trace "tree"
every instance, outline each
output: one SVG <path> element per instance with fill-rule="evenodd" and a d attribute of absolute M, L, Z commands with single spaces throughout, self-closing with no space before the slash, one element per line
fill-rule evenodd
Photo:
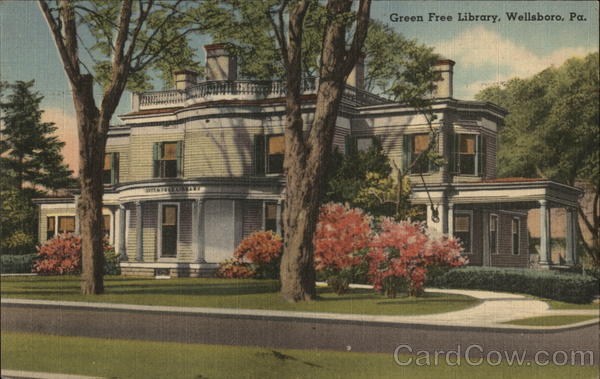
<path fill-rule="evenodd" d="M 505 126 L 499 131 L 499 176 L 543 177 L 573 186 L 581 184 L 588 188 L 592 194 L 592 213 L 587 215 L 582 206 L 579 207 L 580 225 L 591 233 L 591 243 L 584 243 L 584 248 L 596 266 L 600 266 L 600 202 L 599 150 L 600 140 L 598 129 L 599 119 L 599 53 L 593 53 L 583 58 L 571 58 L 558 68 L 551 67 L 527 79 L 513 78 L 502 87 L 495 86 L 487 88 L 476 95 L 476 99 L 491 101 L 503 106 L 510 112 L 506 119 Z"/>
<path fill-rule="evenodd" d="M 7 102 L 0 102 L 0 108 L 3 114 L 0 119 L 3 123 L 2 136 L 0 143 L 0 168 L 3 174 L 2 179 L 4 189 L 10 187 L 22 191 L 27 183 L 31 186 L 42 186 L 48 189 L 54 189 L 65 188 L 76 183 L 71 177 L 72 172 L 63 161 L 61 150 L 65 144 L 59 140 L 57 136 L 53 135 L 57 128 L 51 123 L 41 121 L 42 112 L 39 107 L 43 97 L 33 90 L 34 81 L 26 82 L 18 81 L 14 84 L 5 86 L 12 89 L 12 94 L 7 97 Z"/>
<path fill-rule="evenodd" d="M 71 87 L 76 116 L 80 150 L 80 197 L 77 205 L 82 243 L 82 275 L 81 288 L 83 294 L 101 294 L 104 290 L 103 280 L 102 223 L 101 213 L 103 192 L 102 167 L 109 124 L 125 88 L 138 90 L 149 88 L 148 71 L 159 71 L 165 76 L 171 75 L 172 69 L 193 65 L 188 42 L 190 33 L 198 31 L 199 27 L 186 22 L 182 10 L 192 4 L 181 0 L 173 1 L 140 1 L 92 0 L 84 2 L 38 0 L 39 7 L 48 24 Z M 102 92 L 97 103 L 94 93 L 94 82 L 102 84 Z M 85 48 L 88 65 L 80 52 L 80 44 Z M 89 46 L 84 45 L 87 40 L 95 41 Z"/>

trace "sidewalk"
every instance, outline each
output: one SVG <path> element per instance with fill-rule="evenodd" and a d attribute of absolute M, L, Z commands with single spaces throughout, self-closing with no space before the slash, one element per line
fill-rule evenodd
<path fill-rule="evenodd" d="M 276 320 L 304 320 L 394 324 L 423 325 L 493 329 L 502 330 L 564 330 L 598 323 L 598 318 L 570 325 L 545 327 L 541 326 L 524 326 L 503 324 L 508 321 L 532 317 L 563 315 L 591 315 L 599 316 L 599 310 L 550 310 L 550 306 L 543 301 L 532 299 L 523 295 L 487 291 L 443 289 L 429 288 L 427 292 L 434 292 L 465 295 L 480 299 L 481 303 L 473 307 L 453 312 L 412 316 L 392 316 L 285 311 L 245 309 L 132 305 L 126 304 L 55 301 L 1 298 L 2 305 L 13 304 L 58 307 L 150 312 L 179 313 L 231 317 L 271 319 Z"/>

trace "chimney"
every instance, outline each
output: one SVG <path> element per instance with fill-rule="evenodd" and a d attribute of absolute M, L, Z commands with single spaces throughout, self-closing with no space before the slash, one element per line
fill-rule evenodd
<path fill-rule="evenodd" d="M 455 64 L 455 62 L 449 59 L 440 59 L 434 67 L 434 71 L 441 73 L 441 80 L 437 82 L 437 89 L 433 93 L 433 98 L 453 98 L 453 67 Z"/>
<path fill-rule="evenodd" d="M 359 57 L 355 66 L 350 73 L 346 81 L 346 84 L 362 90 L 366 86 L 364 85 L 365 69 L 365 63 L 364 65 L 365 54 L 361 53 Z"/>
<path fill-rule="evenodd" d="M 205 45 L 204 47 L 206 54 L 206 81 L 219 81 L 224 80 L 233 81 L 237 79 L 237 57 L 227 51 L 228 44 L 213 44 L 209 45 Z"/>
<path fill-rule="evenodd" d="M 185 69 L 181 69 L 173 72 L 175 84 L 175 88 L 178 90 L 184 90 L 189 87 L 197 84 L 197 73 L 193 71 Z"/>

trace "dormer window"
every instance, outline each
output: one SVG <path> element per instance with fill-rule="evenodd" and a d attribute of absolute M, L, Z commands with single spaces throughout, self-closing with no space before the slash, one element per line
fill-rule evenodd
<path fill-rule="evenodd" d="M 176 142 L 163 142 L 155 143 L 153 149 L 154 162 L 153 169 L 153 176 L 156 178 L 172 178 L 181 176 L 182 172 L 182 141 Z"/>

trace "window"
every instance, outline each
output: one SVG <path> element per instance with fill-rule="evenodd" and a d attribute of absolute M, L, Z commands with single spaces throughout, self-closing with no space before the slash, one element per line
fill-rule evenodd
<path fill-rule="evenodd" d="M 103 223 L 102 227 L 103 235 L 104 237 L 108 237 L 110 236 L 111 222 L 111 216 L 109 215 L 103 215 Z"/>
<path fill-rule="evenodd" d="M 377 136 L 357 136 L 345 135 L 345 143 L 344 152 L 346 155 L 351 154 L 355 154 L 359 152 L 368 152 L 372 148 L 381 149 L 381 143 Z"/>
<path fill-rule="evenodd" d="M 358 152 L 367 152 L 373 145 L 373 138 L 371 137 L 360 137 L 356 138 L 356 148 Z"/>
<path fill-rule="evenodd" d="M 59 216 L 58 219 L 58 233 L 74 233 L 75 231 L 75 217 L 73 216 Z"/>
<path fill-rule="evenodd" d="M 108 185 L 113 185 L 119 182 L 119 153 L 106 153 L 105 155 L 103 171 L 103 184 Z"/>
<path fill-rule="evenodd" d="M 512 221 L 512 251 L 513 255 L 519 255 L 520 251 L 520 219 L 518 218 L 513 218 Z"/>
<path fill-rule="evenodd" d="M 485 172 L 485 162 L 486 146 L 487 142 L 484 136 L 472 134 L 455 134 L 449 136 L 448 141 L 451 141 L 449 146 L 450 156 L 450 169 L 452 173 L 458 174 L 483 176 Z"/>
<path fill-rule="evenodd" d="M 460 239 L 465 253 L 472 253 L 471 248 L 471 214 L 455 214 L 454 219 L 454 236 Z"/>
<path fill-rule="evenodd" d="M 161 257 L 176 257 L 177 253 L 178 229 L 178 206 L 175 204 L 163 204 L 161 208 Z"/>
<path fill-rule="evenodd" d="M 56 229 L 55 230 L 56 224 L 56 217 L 54 216 L 49 216 L 51 217 L 47 217 L 47 231 L 46 238 L 47 240 L 50 239 L 54 238 Z"/>
<path fill-rule="evenodd" d="M 267 136 L 267 174 L 279 174 L 283 173 L 283 167 L 285 148 L 285 140 L 283 135 L 277 135 L 273 136 Z"/>
<path fill-rule="evenodd" d="M 490 214 L 489 225 L 489 250 L 491 254 L 497 254 L 498 252 L 498 243 L 497 245 L 498 237 L 498 216 L 494 214 Z"/>
<path fill-rule="evenodd" d="M 264 227 L 266 231 L 270 231 L 277 232 L 277 203 L 265 203 L 264 210 Z"/>
<path fill-rule="evenodd" d="M 154 164 L 154 177 L 159 178 L 169 178 L 181 176 L 182 172 L 182 141 L 177 142 L 163 142 L 155 143 L 153 148 Z"/>
<path fill-rule="evenodd" d="M 430 142 L 430 134 L 413 134 L 404 136 L 405 145 L 404 148 L 406 160 L 405 167 L 409 167 L 412 163 L 416 161 L 421 154 L 426 150 Z M 428 173 L 432 168 L 429 163 L 428 160 L 423 157 L 412 167 L 411 172 L 413 174 Z"/>
<path fill-rule="evenodd" d="M 254 136 L 254 170 L 256 175 L 273 174 L 283 174 L 283 167 L 285 148 L 285 139 L 283 135 L 265 135 L 261 134 Z"/>

